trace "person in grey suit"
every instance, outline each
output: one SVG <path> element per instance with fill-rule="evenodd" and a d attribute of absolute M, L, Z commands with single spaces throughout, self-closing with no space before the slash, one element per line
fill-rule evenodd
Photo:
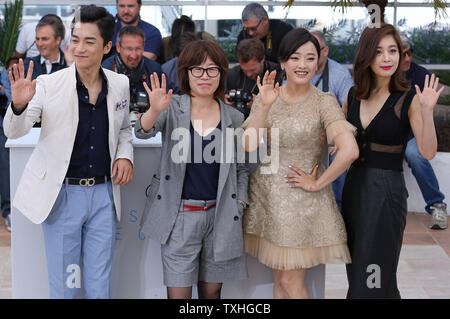
<path fill-rule="evenodd" d="M 172 90 L 166 91 L 166 79 L 164 73 L 160 82 L 156 74 L 151 75 L 151 90 L 145 85 L 151 104 L 150 109 L 136 122 L 135 133 L 138 138 L 150 138 L 162 131 L 162 149 L 159 174 L 155 174 L 146 192 L 147 200 L 142 219 L 142 231 L 161 243 L 164 283 L 167 287 L 168 298 L 192 298 L 192 285 L 197 284 L 199 298 L 220 298 L 222 283 L 228 280 L 241 280 L 247 277 L 246 259 L 244 251 L 242 224 L 243 211 L 247 204 L 248 173 L 244 159 L 245 155 L 237 132 L 242 131 L 243 116 L 241 112 L 223 103 L 228 62 L 225 54 L 218 44 L 212 41 L 197 40 L 188 44 L 179 56 L 177 72 L 183 96 L 172 95 Z"/>

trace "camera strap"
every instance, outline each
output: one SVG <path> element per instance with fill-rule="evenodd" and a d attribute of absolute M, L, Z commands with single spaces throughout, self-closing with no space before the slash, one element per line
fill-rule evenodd
<path fill-rule="evenodd" d="M 268 50 L 272 50 L 272 36 L 270 28 L 266 37 L 266 49 Z"/>
<path fill-rule="evenodd" d="M 113 60 L 113 70 L 114 72 L 126 75 L 129 79 L 130 80 L 130 84 L 135 84 L 141 81 L 142 82 L 148 82 L 149 77 L 148 76 L 144 63 L 144 58 L 141 59 L 141 61 L 138 66 L 134 69 L 130 69 L 124 64 L 119 55 L 120 54 L 116 54 Z"/>
<path fill-rule="evenodd" d="M 329 74 L 328 63 L 328 59 L 327 61 L 324 70 L 319 78 L 314 85 L 316 86 L 314 87 L 318 87 L 319 84 L 322 80 L 322 91 L 324 92 L 328 92 L 329 90 Z"/>

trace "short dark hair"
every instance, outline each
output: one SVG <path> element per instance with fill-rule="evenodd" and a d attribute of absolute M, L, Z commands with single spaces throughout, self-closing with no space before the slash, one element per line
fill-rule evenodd
<path fill-rule="evenodd" d="M 188 68 L 202 64 L 208 57 L 220 68 L 220 80 L 219 85 L 213 96 L 224 101 L 225 86 L 226 78 L 228 71 L 228 60 L 226 55 L 222 48 L 214 41 L 206 40 L 195 40 L 197 41 L 190 42 L 183 50 L 179 56 L 177 70 L 180 87 L 183 93 L 191 95 L 191 89 L 189 83 L 189 79 Z"/>
<path fill-rule="evenodd" d="M 132 25 L 128 25 L 126 26 L 121 28 L 118 34 L 118 41 L 121 45 L 123 36 L 127 35 L 131 35 L 140 36 L 143 40 L 144 44 L 145 42 L 145 35 L 141 28 Z"/>
<path fill-rule="evenodd" d="M 171 31 L 171 35 L 169 39 L 169 48 L 174 51 L 175 56 L 179 55 L 182 49 L 176 49 L 179 45 L 181 35 L 186 32 L 195 33 L 195 23 L 192 19 L 185 15 L 181 15 L 179 18 L 175 19 L 172 24 Z"/>
<path fill-rule="evenodd" d="M 171 37 L 173 38 L 177 38 L 184 32 L 195 32 L 195 23 L 192 19 L 185 15 L 183 15 L 179 18 L 175 19 L 173 23 L 172 22 L 171 33 Z"/>
<path fill-rule="evenodd" d="M 136 0 L 137 2 L 137 4 L 142 5 L 142 0 Z M 116 4 L 118 4 L 118 0 L 116 0 Z"/>
<path fill-rule="evenodd" d="M 87 23 L 95 23 L 99 30 L 105 46 L 113 39 L 115 23 L 114 17 L 103 7 L 98 7 L 94 5 L 89 5 L 83 6 L 75 13 L 75 16 L 72 22 L 72 35 L 76 22 Z M 77 20 L 79 17 L 79 21 Z"/>
<path fill-rule="evenodd" d="M 320 58 L 320 46 L 318 41 L 310 32 L 303 28 L 297 28 L 288 32 L 283 38 L 280 44 L 279 51 L 279 62 L 286 62 L 292 54 L 296 52 L 296 50 L 304 44 L 308 42 L 312 42 L 316 49 L 317 50 L 318 58 Z"/>
<path fill-rule="evenodd" d="M 265 49 L 263 44 L 261 40 L 252 38 L 251 39 L 247 39 L 240 41 L 237 47 L 236 52 L 236 57 L 239 63 L 240 62 L 246 63 L 253 59 L 260 61 L 264 58 L 265 54 Z"/>
<path fill-rule="evenodd" d="M 189 43 L 200 39 L 198 37 L 195 32 L 183 32 L 178 38 L 175 45 L 175 52 L 174 50 L 175 56 L 179 56 L 179 55 L 182 51 Z"/>
<path fill-rule="evenodd" d="M 63 41 L 65 37 L 65 27 L 61 19 L 61 18 L 56 15 L 52 14 L 47 14 L 41 18 L 36 26 L 35 30 L 37 31 L 40 27 L 47 26 L 51 26 L 54 32 L 54 37 L 55 39 L 59 37 L 60 37 Z"/>
<path fill-rule="evenodd" d="M 371 92 L 375 85 L 375 77 L 371 68 L 370 67 L 376 56 L 379 43 L 384 36 L 392 35 L 398 47 L 399 53 L 399 63 L 397 69 L 391 77 L 389 85 L 389 92 L 399 91 L 403 92 L 409 90 L 409 83 L 405 77 L 405 73 L 401 69 L 403 59 L 402 48 L 402 42 L 398 33 L 394 26 L 390 24 L 382 24 L 380 28 L 366 27 L 363 31 L 360 37 L 357 48 L 353 66 L 355 87 L 354 96 L 359 100 L 369 98 Z"/>

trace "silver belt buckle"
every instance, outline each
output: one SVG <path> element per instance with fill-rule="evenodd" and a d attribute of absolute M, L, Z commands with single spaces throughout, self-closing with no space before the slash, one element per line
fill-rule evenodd
<path fill-rule="evenodd" d="M 93 177 L 91 178 L 84 178 L 80 179 L 79 184 L 80 186 L 87 187 L 94 186 L 95 184 L 95 178 Z"/>

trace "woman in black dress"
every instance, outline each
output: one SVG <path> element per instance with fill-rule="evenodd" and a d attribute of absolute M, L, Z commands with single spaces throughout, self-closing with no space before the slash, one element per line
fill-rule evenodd
<path fill-rule="evenodd" d="M 348 121 L 357 127 L 357 139 L 360 155 L 351 167 L 347 176 L 343 192 L 343 215 L 348 235 L 348 243 L 353 263 L 347 266 L 347 275 L 349 283 L 347 298 L 400 298 L 396 275 L 406 219 L 407 207 L 407 195 L 402 168 L 404 153 L 411 128 L 416 137 L 421 155 L 430 160 L 436 155 L 437 145 L 433 116 L 433 110 L 439 96 L 443 89 L 437 90 L 439 79 L 432 75 L 431 79 L 426 77 L 423 92 L 417 87 L 411 89 L 399 67 L 403 59 L 401 41 L 397 31 L 392 25 L 384 24 L 379 28 L 366 28 L 360 37 L 354 63 L 354 79 L 355 87 L 351 89 L 343 109 L 347 116 Z"/>

